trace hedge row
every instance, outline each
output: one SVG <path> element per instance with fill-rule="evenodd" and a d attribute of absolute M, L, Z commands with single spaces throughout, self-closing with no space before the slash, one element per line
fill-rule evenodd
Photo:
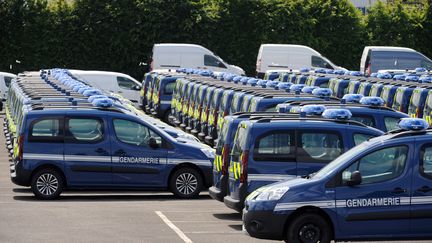
<path fill-rule="evenodd" d="M 195 43 L 208 47 L 228 62 L 243 67 L 250 76 L 254 74 L 257 51 L 261 43 L 288 43 L 308 45 L 319 51 L 335 63 L 350 69 L 358 69 L 362 49 L 366 45 L 392 45 L 412 47 L 432 57 L 432 0 L 427 0 L 416 5 L 408 5 L 395 0 L 392 4 L 377 3 L 367 15 L 363 15 L 347 0 L 155 0 L 14 0 L 0 0 L 0 70 L 8 71 L 12 63 L 12 72 L 50 67 L 63 67 L 79 69 L 94 69 L 120 71 L 141 79 L 144 69 L 137 64 L 147 61 L 154 43 L 172 42 Z"/>

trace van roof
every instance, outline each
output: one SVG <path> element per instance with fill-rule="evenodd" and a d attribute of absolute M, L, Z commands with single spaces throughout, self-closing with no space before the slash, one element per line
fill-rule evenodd
<path fill-rule="evenodd" d="M 10 76 L 17 77 L 17 75 L 12 73 L 4 72 L 0 72 L 0 76 Z"/>
<path fill-rule="evenodd" d="M 321 54 L 312 48 L 308 46 L 303 45 L 289 44 L 261 44 L 260 49 L 263 48 L 281 48 L 288 47 L 297 48 L 301 48 L 306 49 L 310 51 L 318 54 L 321 55 Z"/>
<path fill-rule="evenodd" d="M 411 48 L 404 47 L 388 46 L 367 46 L 364 48 L 368 50 L 381 51 L 406 51 L 415 52 L 415 50 Z"/>
<path fill-rule="evenodd" d="M 121 76 L 130 78 L 134 79 L 133 78 L 126 74 L 117 72 L 107 71 L 89 70 L 69 70 L 72 74 L 83 75 L 104 75 L 117 76 Z"/>
<path fill-rule="evenodd" d="M 157 43 L 159 44 L 154 44 L 153 51 L 157 48 L 164 47 L 178 48 L 180 47 L 194 49 L 200 49 L 211 54 L 215 54 L 213 52 L 202 46 L 197 44 L 179 43 Z"/>

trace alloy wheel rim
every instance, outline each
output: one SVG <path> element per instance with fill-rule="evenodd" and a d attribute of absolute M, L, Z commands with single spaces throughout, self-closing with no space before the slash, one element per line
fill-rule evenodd
<path fill-rule="evenodd" d="M 58 180 L 54 175 L 47 173 L 39 176 L 36 182 L 37 190 L 42 194 L 46 196 L 49 196 L 54 194 L 58 189 Z"/>
<path fill-rule="evenodd" d="M 176 187 L 179 192 L 185 195 L 189 195 L 195 192 L 197 188 L 198 183 L 197 179 L 194 174 L 188 173 L 183 173 L 179 175 L 176 180 Z"/>

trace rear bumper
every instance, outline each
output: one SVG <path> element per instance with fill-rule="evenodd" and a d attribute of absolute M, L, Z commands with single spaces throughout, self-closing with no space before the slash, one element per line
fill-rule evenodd
<path fill-rule="evenodd" d="M 14 162 L 14 165 L 11 166 L 10 171 L 11 181 L 15 184 L 21 186 L 30 186 L 31 176 L 31 171 L 26 170 L 22 168 L 22 162 L 17 164 L 18 163 Z"/>
<path fill-rule="evenodd" d="M 225 201 L 224 200 L 224 198 L 227 194 L 228 188 L 228 175 L 223 175 L 220 177 L 219 186 L 220 187 L 215 186 L 216 183 L 214 182 L 212 187 L 209 188 L 209 193 L 212 198 L 221 202 Z"/>

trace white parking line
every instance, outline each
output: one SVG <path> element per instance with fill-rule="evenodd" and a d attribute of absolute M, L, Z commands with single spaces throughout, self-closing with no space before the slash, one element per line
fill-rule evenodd
<path fill-rule="evenodd" d="M 155 211 L 155 212 L 164 222 L 166 224 L 186 243 L 192 243 L 192 240 L 190 239 L 176 226 L 160 211 Z"/>

